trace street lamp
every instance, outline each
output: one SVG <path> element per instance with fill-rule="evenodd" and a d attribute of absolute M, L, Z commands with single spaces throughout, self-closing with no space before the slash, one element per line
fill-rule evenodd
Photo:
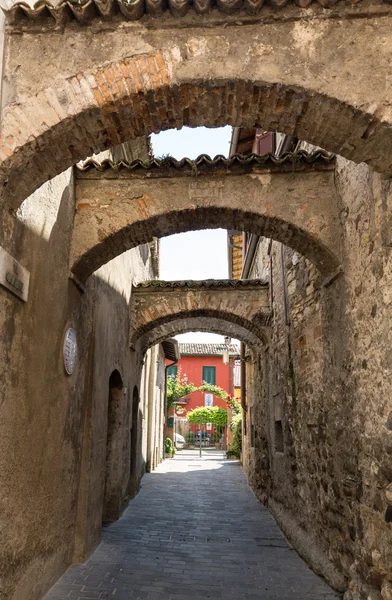
<path fill-rule="evenodd" d="M 227 336 L 224 336 L 223 358 L 223 362 L 226 367 L 229 363 L 229 353 L 231 342 L 231 337 Z"/>

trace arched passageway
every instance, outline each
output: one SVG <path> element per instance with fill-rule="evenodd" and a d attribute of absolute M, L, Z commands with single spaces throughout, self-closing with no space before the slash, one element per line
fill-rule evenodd
<path fill-rule="evenodd" d="M 331 274 L 339 265 L 341 244 L 339 203 L 334 174 L 335 158 L 320 151 L 310 155 L 300 152 L 283 158 L 250 156 L 245 158 L 237 157 L 227 160 L 222 157 L 212 160 L 202 155 L 197 161 L 153 160 L 149 165 L 140 161 L 130 164 L 105 162 L 101 164 L 92 161 L 76 172 L 76 208 L 71 255 L 71 271 L 78 281 L 84 283 L 90 274 L 103 264 L 128 249 L 157 237 L 190 230 L 221 227 L 241 230 L 276 239 L 298 251 L 314 263 L 323 274 Z"/>
<path fill-rule="evenodd" d="M 270 320 L 268 284 L 260 281 L 210 280 L 212 281 L 164 282 L 146 282 L 135 286 L 131 299 L 131 318 L 132 328 L 130 342 L 133 347 L 142 343 L 141 351 L 144 351 L 166 331 L 166 338 L 181 323 L 189 321 L 188 328 L 190 323 L 197 323 L 197 328 L 206 326 L 208 322 L 215 323 L 215 329 L 220 328 L 221 323 L 231 324 L 234 331 L 239 327 L 238 334 L 253 342 L 258 339 L 260 343 L 265 337 L 264 328 L 268 326 Z"/>
<path fill-rule="evenodd" d="M 1 199 L 5 224 L 1 242 L 11 252 L 24 236 L 13 236 L 13 217 L 21 202 L 43 183 L 92 153 L 155 131 L 188 125 L 263 127 L 292 134 L 359 163 L 363 161 L 384 174 L 391 174 L 392 121 L 388 85 L 392 44 L 391 7 L 360 2 L 335 11 L 285 12 L 241 20 L 212 13 L 183 21 L 164 18 L 153 22 L 147 15 L 143 22 L 87 28 L 61 23 L 55 32 L 45 27 L 20 33 L 11 26 L 6 33 L 4 72 L 7 88 L 4 98 L 0 155 Z M 372 584 L 385 599 L 390 595 L 388 530 L 392 507 L 387 503 L 390 472 L 385 463 L 390 445 L 389 407 L 381 399 L 391 397 L 383 375 L 389 366 L 388 357 L 373 341 L 386 348 L 390 308 L 386 301 L 390 279 L 388 265 L 389 232 L 378 232 L 378 224 L 388 222 L 388 183 L 347 165 L 341 178 L 342 222 L 347 222 L 345 290 L 329 287 L 324 305 L 349 322 L 345 330 L 336 318 L 321 345 L 329 352 L 320 380 L 325 423 L 313 418 L 314 397 L 299 419 L 298 430 L 321 442 L 319 466 L 323 469 L 319 488 L 302 486 L 293 454 L 288 455 L 291 488 L 286 477 L 279 491 L 298 490 L 303 499 L 312 488 L 312 511 L 298 510 L 298 515 L 312 514 L 312 523 L 322 523 L 326 548 L 352 580 L 353 590 L 363 581 L 362 591 Z M 42 353 L 48 369 L 58 374 L 62 325 L 70 314 L 76 318 L 81 338 L 87 339 L 93 326 L 91 305 L 85 312 L 77 292 L 60 281 L 58 302 L 42 302 L 48 269 L 58 285 L 60 269 L 51 268 L 46 258 L 39 264 L 46 276 L 35 280 L 33 303 L 22 310 L 7 299 L 5 328 L 6 366 L 4 387 L 9 408 L 4 422 L 21 445 L 22 453 L 1 452 L 8 476 L 4 490 L 12 510 L 24 504 L 17 544 L 13 544 L 15 518 L 8 519 L 3 546 L 6 553 L 6 596 L 27 597 L 26 590 L 36 597 L 70 561 L 74 520 L 75 492 L 74 472 L 78 471 L 80 424 L 75 417 L 81 412 L 85 373 L 82 360 L 72 379 L 53 378 L 56 403 L 47 389 L 43 402 L 44 383 L 29 378 L 15 358 L 19 332 L 31 331 L 31 323 L 39 323 L 41 347 L 50 340 L 50 350 Z M 70 221 L 59 222 L 62 253 L 55 230 L 46 256 L 57 253 L 63 281 L 67 278 Z M 113 290 L 93 282 L 89 290 L 99 289 L 100 302 L 97 326 L 102 341 L 107 342 L 105 302 Z M 116 307 L 123 338 L 127 336 L 129 286 L 120 287 Z M 284 244 L 295 240 L 285 219 L 275 221 L 269 230 L 260 222 L 254 232 L 271 234 L 278 229 Z M 202 314 L 180 310 L 169 324 L 156 318 L 153 325 L 156 332 L 169 325 L 199 318 Z M 251 229 L 258 213 L 251 210 L 246 214 L 231 214 L 226 223 Z M 29 452 L 34 447 L 29 480 L 15 481 Z M 307 341 L 299 335 L 298 354 L 306 368 L 307 354 L 317 335 Z M 49 526 L 60 513 L 65 531 L 60 533 Z M 305 298 L 314 284 L 304 277 L 299 287 Z M 213 215 L 202 208 L 195 218 L 213 223 Z M 71 192 L 63 195 L 65 210 L 74 208 Z M 202 315 L 230 321 L 227 311 Z M 73 6 L 80 15 L 91 9 L 91 4 Z M 141 242 L 160 230 L 155 221 Z M 106 260 L 83 266 L 87 275 Z M 138 331 L 148 347 L 150 328 Z M 24 445 L 15 423 L 33 443 Z M 62 453 L 59 468 L 51 470 L 59 449 Z M 243 331 L 255 332 L 249 321 L 240 323 Z M 38 533 L 46 541 L 31 550 Z M 355 435 L 361 431 L 370 432 L 358 444 Z M 283 368 L 285 377 L 292 367 L 289 357 Z M 307 228 L 299 228 L 305 246 Z M 17 565 L 25 565 L 25 572 L 16 574 Z M 42 255 L 42 251 L 29 253 L 37 260 Z M 342 516 L 337 527 L 337 505 Z M 36 575 L 46 572 L 42 584 Z M 118 338 L 113 345 L 117 360 Z M 53 445 L 54 432 L 61 434 Z M 63 407 L 57 399 L 68 399 Z M 258 464 L 269 462 L 265 455 Z"/>
<path fill-rule="evenodd" d="M 173 321 L 157 325 L 150 331 L 139 338 L 138 345 L 141 349 L 146 349 L 167 339 L 167 337 L 171 337 L 190 332 L 200 332 L 213 333 L 238 339 L 244 342 L 251 348 L 259 348 L 261 344 L 267 348 L 269 340 L 267 326 L 259 330 L 257 335 L 239 323 L 230 321 L 226 318 L 221 318 L 215 314 L 214 316 L 203 314 L 202 316 L 192 313 L 177 315 Z"/>
<path fill-rule="evenodd" d="M 381 172 L 391 172 L 390 148 L 392 140 L 389 100 L 385 85 L 389 72 L 389 49 L 392 43 L 391 15 L 387 10 L 382 20 L 368 15 L 360 19 L 329 19 L 327 13 L 309 23 L 282 18 L 279 23 L 265 22 L 221 28 L 218 35 L 207 36 L 205 26 L 196 21 L 190 29 L 181 27 L 181 21 L 170 22 L 168 27 L 151 29 L 145 23 L 98 33 L 91 28 L 65 28 L 60 45 L 57 32 L 41 32 L 38 45 L 36 35 L 13 35 L 12 27 L 7 33 L 5 76 L 12 91 L 2 113 L 2 143 L 0 155 L 0 174 L 3 181 L 2 202 L 14 209 L 39 186 L 79 160 L 129 139 L 174 127 L 205 125 L 211 127 L 227 124 L 252 127 L 258 124 L 266 129 L 287 132 L 358 162 L 365 161 Z M 373 64 L 373 56 L 377 56 L 377 70 Z M 373 37 L 371 32 L 375 27 L 379 35 Z M 39 65 L 39 78 L 36 69 L 31 64 Z M 51 58 L 42 63 L 42 56 Z"/>

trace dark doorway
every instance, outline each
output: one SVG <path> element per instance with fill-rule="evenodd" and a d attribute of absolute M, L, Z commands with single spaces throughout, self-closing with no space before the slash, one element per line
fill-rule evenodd
<path fill-rule="evenodd" d="M 105 482 L 102 520 L 105 521 L 115 520 L 118 516 L 118 500 L 115 488 L 116 455 L 117 437 L 117 433 L 120 429 L 123 398 L 123 384 L 121 376 L 117 369 L 112 372 L 109 381 L 109 392 L 108 407 L 107 430 L 106 455 L 105 472 Z"/>
<path fill-rule="evenodd" d="M 135 496 L 138 490 L 139 482 L 137 461 L 138 447 L 138 425 L 139 403 L 139 393 L 136 384 L 133 389 L 132 404 L 131 438 L 130 468 L 130 475 L 129 494 L 131 498 Z"/>

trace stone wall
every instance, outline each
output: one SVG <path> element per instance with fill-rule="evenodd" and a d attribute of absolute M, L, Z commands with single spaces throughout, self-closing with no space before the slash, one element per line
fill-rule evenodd
<path fill-rule="evenodd" d="M 246 128 L 261 123 L 265 129 L 289 133 L 358 162 L 365 161 L 381 172 L 391 172 L 391 116 L 388 111 L 389 99 L 385 84 L 390 72 L 389 60 L 392 46 L 391 7 L 385 4 L 359 3 L 338 14 L 320 10 L 309 23 L 309 12 L 296 8 L 297 16 L 288 16 L 286 9 L 258 21 L 231 19 L 211 13 L 205 16 L 167 19 L 162 27 L 150 20 L 124 24 L 115 19 L 88 28 L 75 23 L 48 31 L 32 18 L 30 30 L 22 33 L 11 26 L 7 29 L 4 104 L 2 115 L 2 144 L 0 148 L 0 174 L 7 184 L 1 188 L 2 201 L 14 208 L 45 181 L 80 160 L 132 138 L 175 127 L 204 125 L 210 127 L 229 124 Z"/>
<path fill-rule="evenodd" d="M 266 157 L 219 159 L 213 161 L 201 157 L 193 163 L 166 158 L 141 167 L 135 164 L 128 167 L 109 163 L 97 166 L 90 160 L 76 174 L 76 212 L 74 224 L 74 237 L 71 250 L 71 270 L 81 283 L 105 262 L 128 249 L 153 238 L 190 230 L 216 227 L 237 228 L 276 239 L 294 248 L 314 263 L 324 273 L 334 272 L 340 261 L 340 234 L 334 178 L 334 158 L 322 152 L 316 152 L 311 157 L 299 154 L 279 160 Z"/>
<path fill-rule="evenodd" d="M 233 325 L 237 331 L 243 330 L 247 331 L 246 339 L 258 344 L 264 336 L 264 328 L 269 322 L 269 308 L 268 285 L 256 280 L 246 282 L 226 280 L 221 280 L 191 281 L 155 281 L 151 283 L 143 282 L 134 289 L 131 306 L 131 318 L 132 334 L 130 340 L 135 347 L 141 346 L 142 350 L 149 347 L 156 338 L 158 328 L 160 335 L 170 336 L 170 323 L 196 320 L 197 326 L 205 330 L 207 319 L 221 320 Z"/>
<path fill-rule="evenodd" d="M 344 254 L 341 275 L 324 283 L 314 266 L 290 249 L 264 239 L 260 243 L 250 277 L 269 277 L 274 315 L 270 344 L 266 354 L 269 375 L 264 387 L 250 386 L 248 393 L 248 434 L 244 439 L 244 465 L 259 497 L 267 502 L 283 528 L 304 557 L 338 589 L 349 589 L 345 597 L 350 600 L 391 598 L 391 580 L 390 512 L 392 471 L 389 464 L 392 448 L 390 385 L 387 375 L 390 371 L 390 288 L 391 271 L 389 255 L 390 182 L 371 172 L 365 165 L 355 165 L 339 158 L 336 171 L 336 183 L 341 202 L 340 211 L 344 237 Z M 268 462 L 262 449 L 252 448 L 249 434 L 252 394 L 256 395 L 259 408 L 252 413 L 257 438 L 268 438 Z"/>
<path fill-rule="evenodd" d="M 142 411 L 140 403 L 133 412 L 133 401 L 140 388 L 141 356 L 129 349 L 129 303 L 133 281 L 157 276 L 148 247 L 128 251 L 104 266 L 89 279 L 84 295 L 69 278 L 69 255 L 74 214 L 74 185 L 72 171 L 68 171 L 50 181 L 23 203 L 17 218 L 4 212 L 1 245 L 31 272 L 29 299 L 24 303 L 4 289 L 0 288 L 0 506 L 2 537 L 0 556 L 0 600 L 34 600 L 40 598 L 70 563 L 85 558 L 99 542 L 102 518 L 117 518 L 126 505 L 127 499 L 136 492 L 142 471 L 142 419 L 138 418 L 135 426 L 131 416 Z M 65 331 L 70 325 L 76 330 L 78 342 L 77 367 L 71 376 L 66 375 L 63 364 L 63 343 Z M 109 381 L 117 380 L 109 407 Z M 111 378 L 112 373 L 119 374 L 121 381 Z"/>

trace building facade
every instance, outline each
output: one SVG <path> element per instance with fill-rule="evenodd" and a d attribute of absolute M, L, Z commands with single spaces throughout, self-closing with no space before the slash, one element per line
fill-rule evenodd
<path fill-rule="evenodd" d="M 220 387 L 229 395 L 240 399 L 240 380 L 238 360 L 239 356 L 239 346 L 235 344 L 225 345 L 222 339 L 222 344 L 216 343 L 179 343 L 180 359 L 176 365 L 168 368 L 168 376 L 175 376 L 198 387 L 205 383 Z M 180 400 L 176 403 L 177 409 L 173 409 L 170 415 L 173 419 L 173 430 L 185 436 L 189 431 L 197 436 L 200 429 L 199 425 L 187 423 L 186 414 L 198 407 L 207 406 L 217 406 L 228 411 L 227 403 L 225 399 L 218 397 L 211 392 L 196 391 Z M 218 441 L 224 450 L 228 447 L 231 437 L 230 431 L 227 426 L 222 432 L 222 441 L 218 439 L 216 429 L 213 425 L 209 424 L 202 427 L 204 439 L 211 438 L 211 445 Z M 228 360 L 225 365 L 223 357 L 225 347 L 229 347 Z M 227 418 L 230 426 L 230 413 Z M 171 434 L 170 428 L 167 433 Z"/>

